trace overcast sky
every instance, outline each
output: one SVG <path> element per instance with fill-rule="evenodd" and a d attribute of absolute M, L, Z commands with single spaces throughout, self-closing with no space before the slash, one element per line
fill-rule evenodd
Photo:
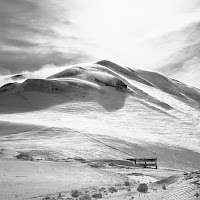
<path fill-rule="evenodd" d="M 0 0 L 0 75 L 8 73 L 18 73 L 26 70 L 31 71 L 37 70 L 46 64 L 50 64 L 61 65 L 105 59 L 109 59 L 115 62 L 141 68 L 154 69 L 171 53 L 177 52 L 189 45 L 188 34 L 188 27 L 194 24 L 195 27 L 199 27 L 200 13 L 200 0 Z"/>

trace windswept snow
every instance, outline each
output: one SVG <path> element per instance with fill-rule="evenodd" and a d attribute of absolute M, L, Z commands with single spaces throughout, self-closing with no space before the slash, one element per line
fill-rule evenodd
<path fill-rule="evenodd" d="M 33 137 L 37 134 L 37 137 L 43 141 L 33 145 L 35 149 L 54 149 L 58 148 L 63 154 L 72 153 L 71 149 L 64 146 L 67 145 L 67 133 L 74 133 L 85 134 L 91 136 L 107 136 L 134 143 L 135 144 L 164 145 L 173 148 L 182 148 L 194 151 L 200 153 L 200 145 L 199 108 L 200 90 L 189 86 L 158 73 L 139 70 L 134 70 L 128 67 L 123 67 L 109 61 L 100 61 L 96 63 L 84 64 L 68 67 L 62 71 L 51 76 L 46 79 L 28 79 L 22 83 L 3 86 L 0 90 L 0 121 L 7 122 L 29 124 L 43 126 L 51 129 L 52 127 L 63 128 L 67 131 L 65 136 L 62 132 L 56 132 L 57 136 L 54 135 L 44 139 L 41 133 L 30 133 Z M 81 148 L 82 153 L 99 157 L 107 156 L 105 151 L 101 152 L 96 146 L 91 145 L 87 148 Z M 14 139 L 6 140 L 3 135 L 0 139 L 3 145 L 13 145 Z M 25 141 L 28 146 L 34 143 L 32 136 Z M 18 144 L 21 148 L 25 142 L 20 139 Z M 77 142 L 78 145 L 84 145 Z"/>

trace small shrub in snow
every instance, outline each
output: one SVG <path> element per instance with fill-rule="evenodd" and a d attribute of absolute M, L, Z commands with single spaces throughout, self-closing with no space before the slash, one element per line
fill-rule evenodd
<path fill-rule="evenodd" d="M 110 187 L 109 190 L 109 192 L 113 193 L 119 191 L 114 187 Z"/>
<path fill-rule="evenodd" d="M 146 193 L 148 191 L 148 187 L 147 184 L 143 183 L 139 185 L 137 189 L 137 191 L 141 192 L 142 193 Z"/>
<path fill-rule="evenodd" d="M 92 162 L 94 163 L 90 163 L 89 165 L 94 168 L 100 168 L 105 166 L 103 165 L 101 165 L 103 164 Z"/>
<path fill-rule="evenodd" d="M 131 185 L 129 181 L 125 181 L 125 186 L 130 186 Z"/>
<path fill-rule="evenodd" d="M 164 184 L 162 184 L 162 189 L 165 190 L 166 190 L 166 185 Z"/>
<path fill-rule="evenodd" d="M 49 195 L 46 195 L 46 197 L 42 199 L 47 200 L 51 199 Z"/>
<path fill-rule="evenodd" d="M 71 196 L 75 198 L 76 198 L 82 195 L 82 192 L 77 190 L 72 190 L 71 192 Z"/>
<path fill-rule="evenodd" d="M 33 157 L 31 156 L 27 153 L 21 153 L 15 157 L 18 159 L 20 159 L 33 161 Z"/>
<path fill-rule="evenodd" d="M 81 196 L 77 199 L 80 200 L 91 200 L 91 198 L 89 194 L 85 194 Z"/>
<path fill-rule="evenodd" d="M 116 164 L 114 163 L 110 163 L 107 165 L 112 166 L 116 166 Z"/>
<path fill-rule="evenodd" d="M 200 195 L 197 191 L 194 196 L 197 197 L 199 197 Z"/>
<path fill-rule="evenodd" d="M 102 193 L 96 193 L 92 195 L 92 197 L 97 199 L 102 198 Z"/>
<path fill-rule="evenodd" d="M 61 191 L 58 196 L 58 199 L 62 198 L 62 196 Z"/>

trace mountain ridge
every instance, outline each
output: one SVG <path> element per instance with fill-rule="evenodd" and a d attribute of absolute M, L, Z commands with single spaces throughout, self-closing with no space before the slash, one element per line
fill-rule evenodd
<path fill-rule="evenodd" d="M 199 144 L 200 140 L 199 115 L 199 100 L 200 94 L 199 90 L 167 77 L 155 72 L 151 72 L 124 67 L 105 60 L 94 63 L 80 64 L 69 67 L 44 79 L 28 79 L 21 83 L 1 87 L 0 91 L 0 113 L 2 122 L 18 123 L 22 123 L 48 127 L 50 128 L 55 127 L 87 134 L 96 137 L 97 135 L 113 137 L 140 144 L 163 145 L 167 145 L 173 148 L 184 148 L 196 152 L 200 152 Z M 56 150 L 51 140 L 49 138 L 50 144 L 46 144 L 48 148 Z M 60 151 L 66 155 L 65 149 L 61 144 Z M 92 150 L 96 156 L 100 155 L 95 148 Z M 42 144 L 37 148 L 47 148 Z M 63 134 L 59 137 L 64 138 Z M 84 153 L 87 150 L 82 149 Z M 38 137 L 42 137 L 39 133 Z"/>

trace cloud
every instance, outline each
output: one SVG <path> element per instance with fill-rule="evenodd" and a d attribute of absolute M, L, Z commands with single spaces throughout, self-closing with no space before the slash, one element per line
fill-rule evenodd
<path fill-rule="evenodd" d="M 8 75 L 10 72 L 0 67 L 0 73 L 1 71 L 0 80 L 0 87 L 8 83 L 16 82 L 21 83 L 25 81 L 27 79 L 44 79 L 48 77 L 65 69 L 66 69 L 67 66 L 57 66 L 52 64 L 48 64 L 43 66 L 39 69 L 35 71 L 31 72 L 26 70 L 21 73 L 20 74 L 21 75 L 19 79 L 19 75 L 18 73 L 16 79 L 16 74 L 14 75 Z M 3 72 L 5 73 L 2 73 Z"/>
<path fill-rule="evenodd" d="M 39 45 L 40 44 L 36 43 L 33 42 L 20 39 L 2 38 L 4 39 L 0 41 L 1 45 L 3 45 L 12 47 L 16 47 L 20 48 L 23 47 L 27 48 L 39 46 Z"/>
<path fill-rule="evenodd" d="M 165 49 L 168 54 L 167 53 L 168 56 L 164 59 L 162 64 L 157 70 L 171 77 L 188 84 L 196 87 L 200 87 L 200 75 L 199 71 L 200 63 L 200 37 L 199 39 L 200 31 L 200 22 L 196 22 L 191 24 L 184 28 L 178 31 L 174 32 L 173 32 L 169 35 L 165 37 L 164 45 L 162 46 L 163 50 L 165 46 L 171 47 L 172 51 L 169 50 L 171 49 Z M 179 44 L 177 48 L 173 48 L 175 47 L 174 43 L 176 42 Z"/>
<path fill-rule="evenodd" d="M 11 73 L 17 73 L 25 70 L 32 71 L 41 68 L 42 65 L 49 64 L 62 65 L 66 63 L 70 64 L 87 60 L 89 56 L 76 47 L 73 46 L 71 41 L 79 41 L 79 38 L 76 37 L 67 33 L 63 34 L 64 30 L 70 28 L 72 24 L 66 7 L 63 11 L 62 5 L 57 4 L 55 1 L 49 0 L 48 2 L 36 0 L 0 0 L 0 25 L 1 29 L 0 34 L 0 74 Z M 60 25 L 62 28 L 58 29 Z M 70 4 L 69 0 L 68 4 Z"/>
<path fill-rule="evenodd" d="M 185 48 L 175 54 L 171 55 L 171 59 L 170 63 L 160 68 L 159 71 L 171 77 L 190 85 L 200 88 L 200 71 L 199 73 L 200 65 L 200 43 L 199 43 L 192 45 Z"/>
<path fill-rule="evenodd" d="M 40 29 L 44 29 L 42 28 L 48 26 L 41 26 L 42 24 L 44 25 L 45 17 L 45 13 L 41 7 L 36 3 L 38 1 L 32 2 L 34 1 L 16 0 L 2 0 L 0 3 L 0 18 L 1 34 L 1 38 L 6 37 L 14 37 L 12 38 L 21 37 L 26 37 L 30 34 L 32 33 L 36 33 L 38 31 L 40 32 L 38 28 L 36 27 L 40 27 Z M 44 12 L 43 14 L 41 13 Z"/>
<path fill-rule="evenodd" d="M 200 32 L 200 19 L 198 22 L 190 24 L 187 26 L 177 31 L 174 31 L 170 33 L 166 34 L 161 37 L 154 40 L 153 42 L 158 46 L 157 51 L 158 52 L 162 52 L 165 56 L 161 63 L 160 64 L 158 70 L 168 75 L 173 72 L 179 70 L 182 66 L 185 61 L 190 60 L 196 56 L 199 56 L 200 52 L 200 40 L 199 36 Z"/>
<path fill-rule="evenodd" d="M 181 67 L 173 73 L 171 73 L 171 77 L 189 85 L 191 85 L 195 87 L 200 88 L 200 74 L 199 70 L 200 66 L 200 57 L 193 57 L 192 59 L 185 61 L 187 62 L 182 63 Z"/>
<path fill-rule="evenodd" d="M 165 51 L 161 51 L 159 48 L 154 50 L 152 46 L 147 44 L 144 38 L 149 38 L 149 35 L 154 34 L 157 28 L 159 33 L 161 33 L 159 28 L 165 27 L 169 32 L 168 25 L 174 21 L 176 26 L 180 23 L 179 16 L 183 14 L 185 17 L 183 21 L 186 19 L 185 12 L 193 12 L 197 5 L 198 0 L 192 0 L 194 2 L 186 4 L 191 0 L 169 0 L 164 3 L 159 0 L 138 0 L 134 1 L 128 0 L 118 0 L 117 2 L 114 0 L 97 0 L 93 1 L 87 0 L 47 0 L 0 0 L 0 64 L 0 73 L 5 69 L 14 73 L 26 70 L 34 71 L 44 65 L 52 63 L 56 65 L 62 65 L 66 63 L 86 62 L 88 61 L 106 58 L 126 65 L 133 65 L 144 69 L 147 65 L 151 70 L 157 61 L 163 59 L 170 48 L 170 41 L 167 49 L 165 44 L 162 46 Z M 186 9 L 188 4 L 191 4 L 190 10 Z M 175 50 L 175 44 L 173 41 L 172 45 Z M 171 40 L 175 41 L 172 36 Z"/>
<path fill-rule="evenodd" d="M 65 66 L 57 66 L 52 64 L 48 64 L 41 67 L 41 68 L 35 71 L 31 72 L 26 72 L 28 71 L 22 72 L 27 75 L 25 77 L 29 79 L 44 79 L 48 77 L 64 70 L 68 67 L 72 65 L 67 66 L 63 65 Z"/>
<path fill-rule="evenodd" d="M 7 75 L 11 73 L 11 71 L 10 70 L 0 66 L 0 75 Z"/>
<path fill-rule="evenodd" d="M 69 52 L 65 54 L 60 52 L 55 51 L 44 53 L 21 52 L 15 51 L 14 52 L 8 51 L 0 51 L 0 58 L 1 62 L 0 66 L 1 66 L 0 70 L 3 69 L 4 72 L 6 69 L 12 73 L 18 73 L 25 70 L 32 71 L 39 69 L 42 66 L 46 64 L 62 65 L 67 64 L 74 64 L 80 62 L 82 62 L 88 59 L 87 55 L 84 54 L 80 52 Z M 0 73 L 2 73 L 2 71 L 0 71 Z"/>

